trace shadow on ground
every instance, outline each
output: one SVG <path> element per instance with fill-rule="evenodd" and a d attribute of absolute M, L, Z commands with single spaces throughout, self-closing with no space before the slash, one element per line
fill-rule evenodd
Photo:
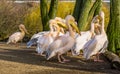
<path fill-rule="evenodd" d="M 16 47 L 13 45 L 7 45 L 1 44 L 0 47 L 0 60 L 4 60 L 9 61 L 17 62 L 21 63 L 34 65 L 41 66 L 56 68 L 66 69 L 73 70 L 85 71 L 90 72 L 95 72 L 112 74 L 116 74 L 120 73 L 118 70 L 115 70 L 111 69 L 110 64 L 104 57 L 101 58 L 103 58 L 105 62 L 104 63 L 94 62 L 91 60 L 87 60 L 87 61 L 82 58 L 81 56 L 75 57 L 74 57 L 69 54 L 65 57 L 71 60 L 70 62 L 62 64 L 58 62 L 56 58 L 52 58 L 51 60 L 47 61 L 45 58 L 45 57 L 37 55 L 36 56 L 35 48 L 32 48 L 28 49 L 24 46 L 26 45 L 22 45 L 21 47 Z M 52 71 L 49 71 L 50 70 L 46 71 L 43 71 L 43 73 L 51 73 L 53 72 L 53 74 L 55 73 L 56 74 L 62 73 L 61 72 L 66 74 L 67 73 L 72 74 L 71 71 L 65 71 L 63 70 L 54 72 L 56 70 Z M 38 71 L 32 71 L 34 72 L 30 72 L 29 74 L 36 73 L 36 74 L 40 72 Z M 78 72 L 74 72 L 72 73 L 76 73 Z"/>

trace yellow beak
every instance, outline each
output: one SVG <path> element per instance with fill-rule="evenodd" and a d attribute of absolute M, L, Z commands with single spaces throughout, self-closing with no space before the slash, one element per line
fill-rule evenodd
<path fill-rule="evenodd" d="M 27 28 L 23 28 L 23 29 L 27 35 L 28 34 L 29 34 L 27 30 L 25 29 Z"/>
<path fill-rule="evenodd" d="M 81 34 L 78 28 L 76 23 L 74 22 L 70 22 L 70 24 L 76 31 L 78 33 L 81 35 Z"/>
<path fill-rule="evenodd" d="M 68 29 L 68 27 L 66 26 L 67 25 L 61 22 L 57 21 L 57 24 L 61 27 L 66 28 L 64 29 Z"/>

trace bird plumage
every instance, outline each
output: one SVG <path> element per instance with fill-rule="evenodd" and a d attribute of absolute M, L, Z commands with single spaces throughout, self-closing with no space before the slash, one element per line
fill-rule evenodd
<path fill-rule="evenodd" d="M 37 48 L 36 49 L 39 54 L 42 55 L 43 52 L 45 52 L 49 45 L 50 44 L 55 40 L 57 36 L 63 35 L 64 34 L 60 32 L 60 29 L 56 21 L 57 20 L 52 19 L 49 21 L 50 25 L 50 29 L 49 33 L 45 34 L 42 36 L 38 38 L 37 44 Z"/>
<path fill-rule="evenodd" d="M 81 35 L 77 34 L 76 39 L 76 43 L 72 51 L 73 51 L 72 54 L 75 55 L 79 55 L 80 54 L 80 50 L 83 50 L 85 45 L 95 34 L 94 29 L 95 31 L 95 27 L 99 26 L 98 25 L 93 23 L 96 21 L 96 17 L 98 16 L 95 16 L 92 21 L 91 24 L 90 30 L 82 32 L 81 31 Z"/>
<path fill-rule="evenodd" d="M 87 44 L 84 51 L 84 56 L 87 60 L 88 59 L 93 55 L 95 55 L 99 53 L 103 53 L 104 50 L 105 52 L 105 48 L 107 48 L 108 41 L 107 36 L 104 29 L 104 12 L 101 12 L 100 15 L 102 19 L 102 21 L 101 25 L 102 23 L 101 27 L 102 25 L 100 33 L 101 34 L 95 35 L 95 37 L 90 40 Z M 98 58 L 98 60 L 99 60 L 99 59 Z"/>
<path fill-rule="evenodd" d="M 44 32 L 40 32 L 38 33 L 33 35 L 29 41 L 27 43 L 27 48 L 29 48 L 33 45 L 37 45 L 38 38 L 43 36 L 43 35 L 48 33 L 50 31 L 42 31 Z"/>
<path fill-rule="evenodd" d="M 65 60 L 65 58 L 61 55 L 63 54 L 70 50 L 73 46 L 75 44 L 75 40 L 74 35 L 75 37 L 75 31 L 74 33 L 70 24 L 70 22 L 75 22 L 74 17 L 73 17 L 70 15 L 69 15 L 64 19 L 66 20 L 66 24 L 68 27 L 69 35 L 68 33 L 64 35 L 57 37 L 55 41 L 50 44 L 47 50 L 47 52 L 46 56 L 47 60 L 48 60 L 53 57 L 57 55 L 58 57 L 59 62 L 63 63 Z M 61 59 L 62 57 L 63 61 Z"/>
<path fill-rule="evenodd" d="M 17 42 L 22 40 L 24 37 L 26 32 L 27 33 L 28 33 L 24 25 L 22 23 L 21 25 L 20 23 L 19 28 L 21 32 L 16 32 L 11 35 L 8 40 L 7 44 L 12 43 L 17 43 Z"/>

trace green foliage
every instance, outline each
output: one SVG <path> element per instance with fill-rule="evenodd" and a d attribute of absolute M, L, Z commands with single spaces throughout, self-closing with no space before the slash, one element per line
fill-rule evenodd
<path fill-rule="evenodd" d="M 24 5 L 20 5 L 18 6 L 13 3 L 9 3 L 5 1 L 7 0 L 4 0 L 0 1 L 0 40 L 6 39 L 7 38 L 14 32 L 18 31 L 18 26 L 20 23 L 24 23 L 22 22 L 24 18 L 24 14 L 26 13 L 27 7 L 23 4 Z"/>
<path fill-rule="evenodd" d="M 28 31 L 30 33 L 28 37 L 30 37 L 34 34 L 43 30 L 40 16 L 40 9 L 38 5 L 33 7 L 28 11 L 30 12 L 26 14 L 24 24 L 25 24 Z"/>
<path fill-rule="evenodd" d="M 58 5 L 57 16 L 63 18 L 64 18 L 69 14 L 71 14 L 72 15 L 75 3 L 73 2 L 59 2 Z"/>

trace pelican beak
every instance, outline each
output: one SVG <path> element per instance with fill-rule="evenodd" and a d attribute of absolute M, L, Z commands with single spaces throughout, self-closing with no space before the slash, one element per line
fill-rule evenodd
<path fill-rule="evenodd" d="M 66 26 L 67 25 L 61 22 L 57 21 L 57 24 L 61 27 L 66 28 L 64 29 L 68 29 L 68 27 Z"/>
<path fill-rule="evenodd" d="M 95 28 L 96 26 L 97 28 L 101 27 L 101 25 L 97 24 L 95 24 Z"/>
<path fill-rule="evenodd" d="M 77 33 L 81 35 L 81 34 L 78 28 L 76 23 L 75 22 L 71 22 L 71 24 L 70 25 L 75 29 Z"/>
<path fill-rule="evenodd" d="M 102 19 L 100 15 L 99 14 L 97 18 L 100 20 L 98 21 L 102 21 Z"/>
<path fill-rule="evenodd" d="M 23 29 L 27 35 L 28 34 L 29 34 L 27 30 L 25 29 L 27 28 L 23 28 Z"/>

